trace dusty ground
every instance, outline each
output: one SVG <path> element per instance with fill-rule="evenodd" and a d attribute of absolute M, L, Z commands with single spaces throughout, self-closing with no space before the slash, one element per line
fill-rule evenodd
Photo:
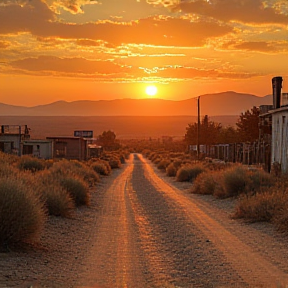
<path fill-rule="evenodd" d="M 250 225 L 230 218 L 236 200 L 217 200 L 209 196 L 192 195 L 188 193 L 191 183 L 178 183 L 172 178 L 166 177 L 164 173 L 158 171 L 140 156 L 137 156 L 118 170 L 114 170 L 112 175 L 102 179 L 101 183 L 92 192 L 92 207 L 78 209 L 72 219 L 50 217 L 39 245 L 25 250 L 0 254 L 0 287 L 112 287 L 126 287 L 131 288 L 154 287 L 288 287 L 288 238 L 274 231 L 272 226 L 264 223 Z"/>

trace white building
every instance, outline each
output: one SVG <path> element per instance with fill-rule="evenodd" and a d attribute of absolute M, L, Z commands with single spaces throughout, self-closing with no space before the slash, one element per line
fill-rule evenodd
<path fill-rule="evenodd" d="M 29 140 L 31 139 L 22 141 L 22 155 L 30 155 L 38 158 L 45 159 L 52 159 L 53 157 L 53 141 L 51 140 Z"/>
<path fill-rule="evenodd" d="M 271 153 L 271 162 L 272 166 L 279 162 L 282 172 L 287 173 L 288 171 L 288 107 L 282 107 L 269 112 L 272 114 L 272 130 Z"/>
<path fill-rule="evenodd" d="M 267 112 L 266 117 L 270 117 L 272 126 L 271 137 L 271 167 L 279 167 L 276 169 L 281 169 L 282 173 L 288 173 L 288 102 L 287 93 L 281 93 L 283 77 L 275 77 L 272 79 L 273 95 L 273 109 Z"/>

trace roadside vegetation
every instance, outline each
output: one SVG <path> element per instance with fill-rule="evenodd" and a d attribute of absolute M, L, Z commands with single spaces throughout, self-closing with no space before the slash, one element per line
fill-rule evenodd
<path fill-rule="evenodd" d="M 209 158 L 199 161 L 195 159 L 195 156 L 184 152 L 173 152 L 162 149 L 157 150 L 143 149 L 142 154 L 153 163 L 158 169 L 162 171 L 169 177 L 174 177 L 176 181 L 182 182 L 186 181 L 191 183 L 191 187 L 190 192 L 194 194 L 211 195 L 218 199 L 234 198 L 237 199 L 235 210 L 232 217 L 236 219 L 243 219 L 248 222 L 258 222 L 265 221 L 273 223 L 279 230 L 288 233 L 288 176 L 283 176 L 277 177 L 274 175 L 266 172 L 258 167 L 244 165 L 236 163 L 227 163 Z"/>
<path fill-rule="evenodd" d="M 0 250 L 8 251 L 14 244 L 33 243 L 39 241 L 41 233 L 48 218 L 53 216 L 69 218 L 75 215 L 76 209 L 81 206 L 87 207 L 92 204 L 90 201 L 92 193 L 97 193 L 97 183 L 101 182 L 101 177 L 108 176 L 115 169 L 120 168 L 129 156 L 129 151 L 120 149 L 116 151 L 104 152 L 100 158 L 93 158 L 88 161 L 66 160 L 43 160 L 28 156 L 21 157 L 0 153 Z"/>

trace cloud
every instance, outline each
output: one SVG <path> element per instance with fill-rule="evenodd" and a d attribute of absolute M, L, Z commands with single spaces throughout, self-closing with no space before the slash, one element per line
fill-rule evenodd
<path fill-rule="evenodd" d="M 49 21 L 55 20 L 55 14 L 49 9 L 45 3 L 39 0 L 26 0 L 26 5 L 22 5 L 14 4 L 4 6 L 0 6 L 0 34 L 6 34 L 24 32 L 31 32 L 31 29 L 36 26 L 42 26 Z"/>
<path fill-rule="evenodd" d="M 223 49 L 227 49 L 240 50 L 250 51 L 266 53 L 272 54 L 275 53 L 287 52 L 288 50 L 288 42 L 282 41 L 274 41 L 276 42 L 270 41 L 269 42 L 263 41 L 245 41 L 241 42 L 231 41 L 221 46 Z"/>
<path fill-rule="evenodd" d="M 4 49 L 10 46 L 10 43 L 6 41 L 0 41 L 0 49 Z"/>
<path fill-rule="evenodd" d="M 104 78 L 108 81 L 120 80 L 131 81 L 134 79 L 146 77 L 163 79 L 161 81 L 179 81 L 202 78 L 213 79 L 219 78 L 234 79 L 244 79 L 259 75 L 254 73 L 236 72 L 224 68 L 218 69 L 199 69 L 191 67 L 180 66 L 172 65 L 159 67 L 155 67 L 152 69 L 147 69 L 123 65 L 109 61 L 94 61 L 81 58 L 63 58 L 48 56 L 41 56 L 36 58 L 28 58 L 10 62 L 10 73 L 7 68 L 6 73 L 43 76 L 53 75 L 56 76 L 88 78 Z"/>
<path fill-rule="evenodd" d="M 98 4 L 98 1 L 94 0 L 51 0 L 45 0 L 54 11 L 56 12 L 60 9 L 58 8 L 62 8 L 67 11 L 68 11 L 73 14 L 82 13 L 83 13 L 82 7 L 85 5 L 92 4 Z"/>
<path fill-rule="evenodd" d="M 214 79 L 218 78 L 235 79 L 245 79 L 250 78 L 256 76 L 258 76 L 258 74 L 253 73 L 237 72 L 225 70 L 211 69 L 196 69 L 192 67 L 179 67 L 175 68 L 171 67 L 166 67 L 163 69 L 159 69 L 157 76 L 163 78 L 177 78 L 183 80 L 202 78 L 207 78 Z"/>
<path fill-rule="evenodd" d="M 197 14 L 214 18 L 225 22 L 234 21 L 245 23 L 256 24 L 272 24 L 270 23 L 279 24 L 288 24 L 288 14 L 281 14 L 277 8 L 270 7 L 264 5 L 264 1 L 258 0 L 208 0 L 210 1 L 202 0 L 195 0 L 197 1 L 184 2 L 182 1 L 174 7 L 174 11 L 178 11 L 180 10 L 185 13 L 190 13 Z"/>
<path fill-rule="evenodd" d="M 65 73 L 70 74 L 98 74 L 96 73 L 105 74 L 115 74 L 129 70 L 129 69 L 116 64 L 110 61 L 93 61 L 82 58 L 62 58 L 50 56 L 42 56 L 35 58 L 29 58 L 13 61 L 9 64 L 15 69 L 20 69 L 29 71 L 40 72 L 49 71 Z"/>
<path fill-rule="evenodd" d="M 181 1 L 179 0 L 147 0 L 145 1 L 149 4 L 162 6 L 167 7 L 175 5 L 179 3 Z"/>
<path fill-rule="evenodd" d="M 75 24 L 56 22 L 55 15 L 47 6 L 45 3 L 39 0 L 31 0 L 32 5 L 11 5 L 0 7 L 0 34 L 4 34 L 24 32 L 29 32 L 34 36 L 47 38 L 52 37 L 57 37 L 65 39 L 77 39 L 100 40 L 116 45 L 127 44 L 129 43 L 166 46 L 185 46 L 196 47 L 203 46 L 208 38 L 213 37 L 220 37 L 226 34 L 233 32 L 233 28 L 226 25 L 221 25 L 210 22 L 193 22 L 188 19 L 179 19 L 168 17 L 152 17 L 131 22 L 123 22 L 121 23 L 109 21 L 100 21 L 96 23 L 79 24 Z"/>
<path fill-rule="evenodd" d="M 99 2 L 96 0 L 40 0 L 48 6 L 55 12 L 56 12 L 60 9 L 58 8 L 62 8 L 67 11 L 68 11 L 73 14 L 82 13 L 83 13 L 82 6 L 85 5 L 92 4 L 96 4 Z M 24 5 L 30 4 L 35 0 L 1 0 L 3 5 L 9 5 L 13 4 Z"/>
<path fill-rule="evenodd" d="M 276 52 L 276 48 L 270 44 L 266 42 L 262 41 L 260 42 L 245 42 L 238 44 L 234 45 L 234 48 L 242 50 L 246 50 L 264 52 Z"/>

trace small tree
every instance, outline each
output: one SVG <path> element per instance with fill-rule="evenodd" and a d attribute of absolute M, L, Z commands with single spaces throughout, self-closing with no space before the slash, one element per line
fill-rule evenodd
<path fill-rule="evenodd" d="M 114 149 L 119 149 L 119 144 L 116 140 L 116 135 L 113 131 L 109 130 L 108 131 L 104 131 L 101 135 L 98 136 L 98 141 L 99 145 L 103 146 L 104 148 L 109 150 Z"/>
<path fill-rule="evenodd" d="M 238 133 L 239 133 L 239 140 L 243 142 L 251 142 L 256 141 L 259 137 L 259 116 L 260 112 L 259 108 L 258 108 L 254 106 L 251 110 L 247 110 L 246 112 L 242 113 L 241 114 L 236 124 Z"/>
<path fill-rule="evenodd" d="M 224 143 L 237 143 L 239 138 L 238 132 L 235 127 L 229 126 L 227 127 L 223 127 L 220 132 L 219 139 L 218 137 L 219 144 Z"/>
<path fill-rule="evenodd" d="M 205 115 L 202 120 L 200 124 L 200 134 L 199 143 L 209 145 L 216 144 L 219 136 L 219 134 L 222 128 L 221 124 L 213 121 L 209 121 L 209 119 L 208 115 Z M 194 146 L 197 142 L 197 131 L 198 127 L 197 123 L 192 123 L 194 124 L 188 124 L 188 127 L 186 128 L 185 141 L 188 144 L 194 144 Z"/>

